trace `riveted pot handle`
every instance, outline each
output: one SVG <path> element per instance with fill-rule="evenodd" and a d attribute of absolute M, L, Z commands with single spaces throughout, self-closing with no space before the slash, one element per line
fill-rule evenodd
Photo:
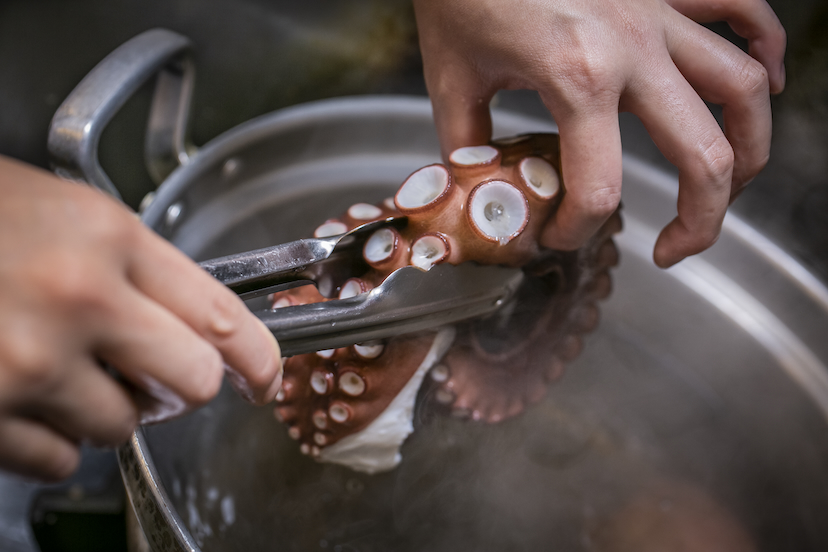
<path fill-rule="evenodd" d="M 100 165 L 98 158 L 98 144 L 104 128 L 123 105 L 148 79 L 158 74 L 148 123 L 145 146 L 146 163 L 152 178 L 159 184 L 177 165 L 186 163 L 188 157 L 186 137 L 188 115 L 194 80 L 194 67 L 191 54 L 192 46 L 186 37 L 164 29 L 153 29 L 136 36 L 116 49 L 97 65 L 76 87 L 59 108 L 52 120 L 48 140 L 48 147 L 54 172 L 66 178 L 85 181 L 120 199 L 120 194 Z"/>

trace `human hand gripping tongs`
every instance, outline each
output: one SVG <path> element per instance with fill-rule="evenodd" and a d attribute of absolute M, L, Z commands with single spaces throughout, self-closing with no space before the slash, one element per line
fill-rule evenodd
<path fill-rule="evenodd" d="M 506 304 L 521 284 L 524 273 L 519 269 L 466 262 L 458 265 L 439 264 L 426 271 L 413 266 L 407 266 L 396 270 L 374 289 L 353 297 L 255 312 L 279 340 L 283 357 L 350 345 L 438 327 L 489 314 Z M 406 217 L 393 217 L 359 226 L 344 234 L 329 237 L 305 239 L 214 259 L 199 264 L 245 300 L 306 284 L 315 284 L 324 295 L 340 286 L 362 266 L 362 249 L 366 240 L 378 229 L 387 226 L 403 227 L 407 222 Z"/>

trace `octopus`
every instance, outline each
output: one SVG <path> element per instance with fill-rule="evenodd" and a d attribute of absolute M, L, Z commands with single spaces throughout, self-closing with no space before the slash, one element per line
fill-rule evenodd
<path fill-rule="evenodd" d="M 303 454 L 371 474 L 392 469 L 401 461 L 400 447 L 412 430 L 413 409 L 419 397 L 435 411 L 483 423 L 495 423 L 514 416 L 545 396 L 548 385 L 561 377 L 565 364 L 580 354 L 583 335 L 596 327 L 599 316 L 597 302 L 610 294 L 610 269 L 618 263 L 618 253 L 611 236 L 622 228 L 617 211 L 588 243 L 576 251 L 553 251 L 538 245 L 542 225 L 552 216 L 564 192 L 560 170 L 559 140 L 557 134 L 533 134 L 495 141 L 488 145 L 460 148 L 451 153 L 448 164 L 427 165 L 407 177 L 394 196 L 378 204 L 355 203 L 340 217 L 325 221 L 314 231 L 315 238 L 339 234 L 372 221 L 404 215 L 409 223 L 401 230 L 387 226 L 372 233 L 361 252 L 368 268 L 325 296 L 314 285 L 295 288 L 271 295 L 272 309 L 352 297 L 378 286 L 394 271 L 409 264 L 427 270 L 440 263 L 457 264 L 470 261 L 522 268 L 524 280 L 513 299 L 489 317 L 421 333 L 285 358 L 283 386 L 277 397 L 275 413 Z"/>

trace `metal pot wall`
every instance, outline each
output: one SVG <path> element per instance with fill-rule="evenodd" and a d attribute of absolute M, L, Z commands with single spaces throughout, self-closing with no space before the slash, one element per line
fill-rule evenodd
<path fill-rule="evenodd" d="M 827 550 L 828 530 L 822 521 L 828 513 L 828 290 L 784 252 L 738 218 L 729 216 L 717 246 L 666 271 L 656 269 L 649 256 L 658 231 L 674 213 L 676 179 L 629 156 L 624 158 L 625 230 L 617 239 L 623 262 L 614 275 L 616 293 L 602 306 L 603 322 L 545 400 L 517 418 L 494 426 L 447 418 L 418 417 L 416 430 L 403 447 L 403 463 L 391 473 L 368 476 L 337 466 L 317 464 L 302 455 L 267 409 L 248 406 L 226 388 L 209 406 L 173 422 L 139 429 L 118 453 L 125 485 L 153 551 L 296 550 L 593 550 L 593 537 L 629 499 L 658 481 L 693 486 L 715 499 L 751 536 L 759 550 Z M 273 113 L 230 130 L 196 152 L 185 145 L 186 112 L 192 80 L 186 39 L 166 31 L 150 31 L 115 51 L 82 82 L 56 114 L 49 143 L 58 171 L 113 190 L 96 160 L 97 141 L 109 118 L 140 84 L 162 69 L 149 127 L 147 149 L 150 168 L 163 182 L 141 215 L 144 222 L 196 260 L 308 236 L 316 225 L 358 201 L 376 201 L 388 196 L 411 171 L 438 160 L 439 149 L 427 100 L 398 97 L 364 97 L 317 102 Z M 495 136 L 551 130 L 548 123 L 497 111 L 494 115 Z"/>

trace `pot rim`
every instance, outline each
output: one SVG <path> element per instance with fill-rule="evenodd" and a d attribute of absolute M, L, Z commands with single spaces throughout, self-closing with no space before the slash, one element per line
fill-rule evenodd
<path fill-rule="evenodd" d="M 218 160 L 227 159 L 239 150 L 278 133 L 315 123 L 328 124 L 335 120 L 386 117 L 421 122 L 432 116 L 429 100 L 424 97 L 394 96 L 362 96 L 322 100 L 299 105 L 266 114 L 236 126 L 210 141 L 192 157 L 190 162 L 176 169 L 159 188 L 153 202 L 143 213 L 142 220 L 156 230 L 163 226 L 167 208 L 180 198 L 189 187 L 198 183 L 198 177 Z M 201 551 L 179 514 L 173 507 L 150 452 L 143 428 L 137 428 L 128 443 L 117 450 L 122 474 L 133 505 L 140 500 L 164 520 L 163 530 L 168 534 L 164 550 Z M 778 272 L 802 295 L 806 296 L 821 310 L 828 314 L 828 288 L 796 260 L 737 216 L 730 214 L 724 221 L 722 233 L 739 242 L 756 261 Z M 795 335 L 778 337 L 785 349 L 775 352 L 770 345 L 766 347 L 786 374 L 804 393 L 828 420 L 828 375 L 821 360 Z M 705 270 L 717 267 L 700 257 L 687 260 L 667 273 L 683 282 L 735 321 L 734 314 L 726 311 L 727 306 L 719 305 L 701 288 L 692 286 L 694 281 L 711 277 Z M 675 176 L 625 153 L 624 170 L 644 174 L 651 188 L 675 198 Z M 632 250 L 635 255 L 649 256 L 650 227 L 632 225 L 617 238 L 622 249 Z M 556 130 L 552 124 L 535 118 L 493 110 L 494 127 Z M 736 280 L 736 273 L 721 272 L 725 280 Z M 777 320 L 784 328 L 786 322 Z M 772 325 L 764 330 L 771 331 Z"/>

